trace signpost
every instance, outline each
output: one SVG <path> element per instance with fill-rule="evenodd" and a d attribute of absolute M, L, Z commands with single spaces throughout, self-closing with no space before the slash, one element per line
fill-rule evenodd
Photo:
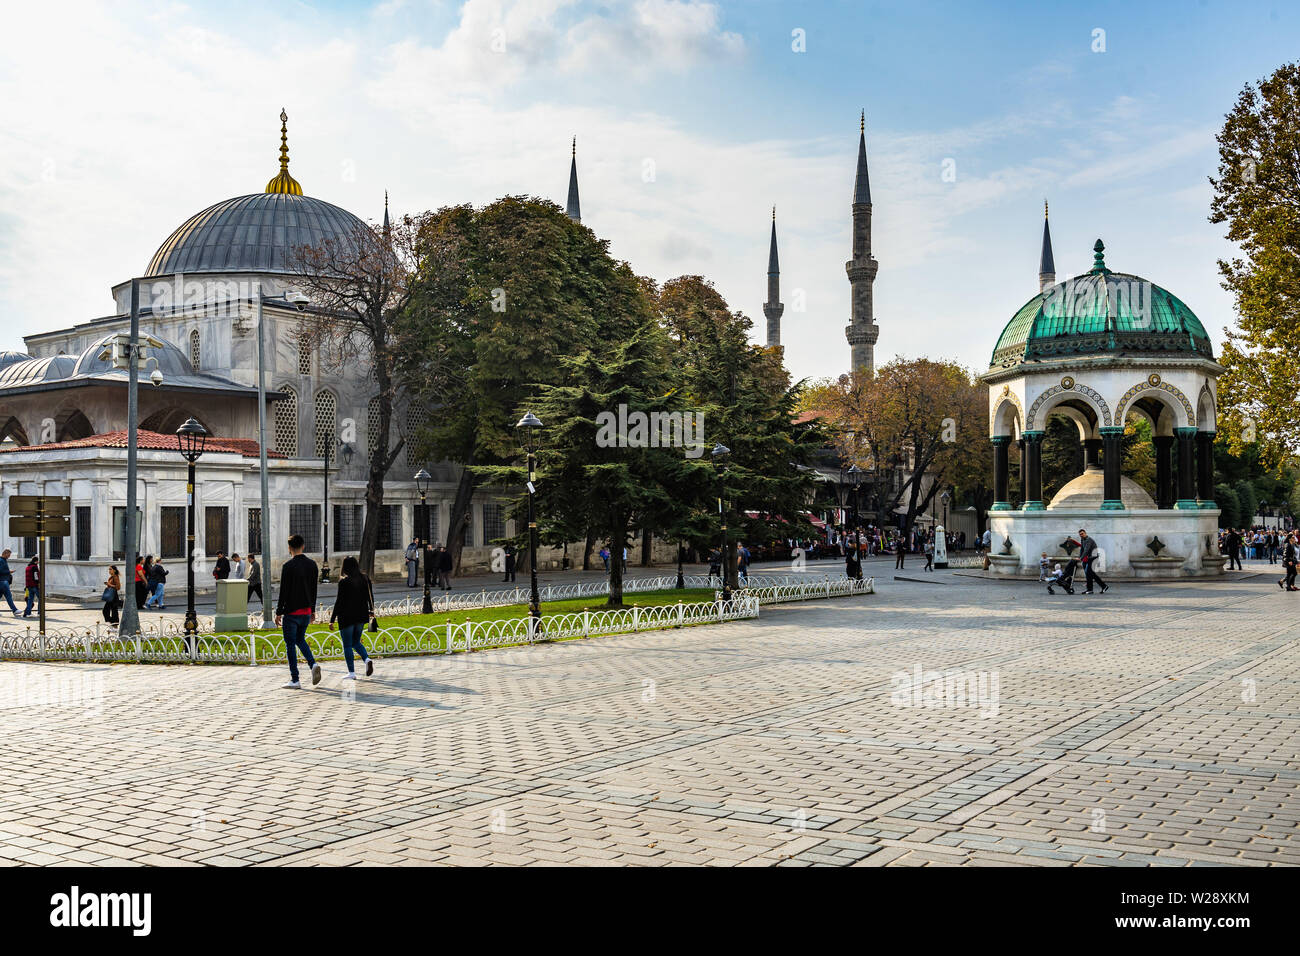
<path fill-rule="evenodd" d="M 46 537 L 70 537 L 71 497 L 36 495 L 14 495 L 9 498 L 9 536 L 14 537 L 27 537 L 36 536 L 38 540 L 38 579 L 39 633 L 44 636 L 46 628 Z"/>

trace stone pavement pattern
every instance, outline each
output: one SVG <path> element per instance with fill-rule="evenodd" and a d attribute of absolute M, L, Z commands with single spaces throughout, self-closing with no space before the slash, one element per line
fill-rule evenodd
<path fill-rule="evenodd" d="M 436 658 L 385 659 L 349 695 L 333 662 L 318 688 L 284 692 L 285 667 L 114 666 L 0 663 L 0 864 L 295 865 L 393 864 L 1108 865 L 1300 864 L 1300 605 L 1277 589 L 1267 568 L 1213 584 L 1116 585 L 1105 597 L 1049 597 L 1040 587 L 939 572 L 925 585 L 879 576 L 877 596 L 767 608 L 759 621 Z M 896 676 L 916 668 L 997 676 L 997 707 L 916 708 L 895 699 Z"/>

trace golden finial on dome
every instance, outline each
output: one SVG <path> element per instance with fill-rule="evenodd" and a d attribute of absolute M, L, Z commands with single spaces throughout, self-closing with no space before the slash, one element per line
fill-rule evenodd
<path fill-rule="evenodd" d="M 1048 217 L 1048 202 L 1045 198 L 1044 203 L 1044 209 L 1045 219 L 1049 218 Z"/>
<path fill-rule="evenodd" d="M 302 187 L 288 172 L 289 156 L 287 142 L 287 113 L 283 108 L 280 115 L 281 123 L 280 171 L 266 186 L 265 193 L 303 195 Z"/>

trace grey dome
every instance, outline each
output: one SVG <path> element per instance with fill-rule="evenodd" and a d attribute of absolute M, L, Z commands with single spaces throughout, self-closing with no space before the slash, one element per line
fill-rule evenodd
<path fill-rule="evenodd" d="M 24 352 L 9 350 L 4 351 L 0 351 L 0 370 L 16 363 L 30 360 L 34 357 Z"/>
<path fill-rule="evenodd" d="M 311 197 L 281 193 L 260 193 L 229 199 L 204 209 L 183 223 L 156 251 L 145 272 L 148 277 L 178 273 L 235 272 L 290 273 L 295 248 L 319 245 L 326 239 L 349 242 L 359 229 L 368 228 L 362 220 L 342 208 Z"/>
<path fill-rule="evenodd" d="M 72 374 L 77 362 L 77 357 L 61 354 L 56 356 L 39 359 L 31 358 L 10 364 L 0 372 L 0 387 L 8 387 L 57 381 L 68 378 Z"/>
<path fill-rule="evenodd" d="M 117 337 L 116 333 L 98 340 L 77 357 L 75 367 L 69 372 L 69 376 L 100 376 L 117 371 L 110 360 L 99 358 L 107 344 Z M 147 352 L 149 357 L 157 360 L 158 368 L 166 378 L 174 380 L 182 376 L 193 376 L 194 371 L 189 360 L 180 349 L 169 343 L 165 343 L 162 349 L 148 347 Z M 143 363 L 140 368 L 140 379 L 145 382 L 154 369 L 153 362 L 148 362 L 146 368 Z"/>

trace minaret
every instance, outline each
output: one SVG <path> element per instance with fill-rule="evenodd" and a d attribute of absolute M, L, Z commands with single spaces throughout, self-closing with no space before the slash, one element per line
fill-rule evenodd
<path fill-rule="evenodd" d="M 387 241 L 391 236 L 391 229 L 389 215 L 389 203 L 387 190 L 385 190 L 385 202 L 382 229 L 383 236 Z"/>
<path fill-rule="evenodd" d="M 865 110 L 860 122 L 860 133 L 855 184 L 852 206 L 852 259 L 845 264 L 851 287 L 851 323 L 846 329 L 846 337 L 851 347 L 851 372 L 864 369 L 868 377 L 874 376 L 874 347 L 880 332 L 873 319 L 872 288 L 879 264 L 871 255 L 871 202 L 865 142 Z"/>
<path fill-rule="evenodd" d="M 780 302 L 778 257 L 775 224 L 775 207 L 773 207 L 769 259 L 767 276 L 768 282 L 768 301 L 763 304 L 763 311 L 767 320 L 767 346 L 770 348 L 780 346 L 780 322 L 785 306 Z"/>
<path fill-rule="evenodd" d="M 576 135 L 573 139 L 570 174 L 567 199 L 566 214 L 576 222 L 581 222 L 579 195 L 576 166 Z"/>
<path fill-rule="evenodd" d="M 1039 277 L 1040 293 L 1055 284 L 1055 275 L 1054 264 L 1048 220 L 1048 205 L 1045 199 L 1044 206 L 1044 213 L 1045 217 L 1041 248 Z"/>

